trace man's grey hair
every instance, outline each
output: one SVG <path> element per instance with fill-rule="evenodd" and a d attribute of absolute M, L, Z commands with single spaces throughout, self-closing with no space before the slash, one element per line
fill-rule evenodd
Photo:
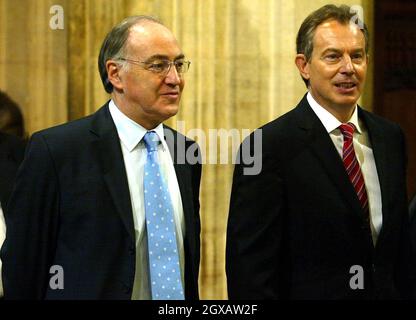
<path fill-rule="evenodd" d="M 369 45 L 369 34 L 367 26 L 359 19 L 355 19 L 358 14 L 346 5 L 337 6 L 330 4 L 324 6 L 313 12 L 304 20 L 297 34 L 296 45 L 297 54 L 304 54 L 307 61 L 309 62 L 312 56 L 313 48 L 313 39 L 318 26 L 323 23 L 330 20 L 334 20 L 345 26 L 355 20 L 356 26 L 362 26 L 361 31 L 363 32 L 365 40 L 365 51 L 368 55 Z M 309 85 L 309 80 L 302 78 L 308 88 Z"/>
<path fill-rule="evenodd" d="M 118 24 L 112 28 L 105 38 L 101 47 L 98 59 L 98 66 L 102 82 L 107 93 L 111 93 L 113 90 L 113 86 L 109 80 L 106 65 L 107 60 L 118 60 L 124 56 L 125 52 L 126 42 L 128 38 L 130 29 L 133 26 L 139 24 L 143 22 L 151 22 L 163 25 L 163 23 L 156 18 L 150 16 L 140 15 L 138 16 L 131 16 L 126 18 Z"/>

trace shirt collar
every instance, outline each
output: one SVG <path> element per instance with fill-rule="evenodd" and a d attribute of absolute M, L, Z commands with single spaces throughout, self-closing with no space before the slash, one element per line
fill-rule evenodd
<path fill-rule="evenodd" d="M 334 116 L 328 111 L 320 105 L 318 103 L 313 97 L 309 91 L 307 97 L 308 102 L 314 112 L 318 117 L 324 126 L 327 132 L 330 133 L 339 127 L 342 123 Z M 358 118 L 358 109 L 356 104 L 353 113 L 351 117 L 347 122 L 354 124 L 357 133 L 361 134 L 362 130 L 360 122 Z"/>
<path fill-rule="evenodd" d="M 113 100 L 110 100 L 109 105 L 109 110 L 114 122 L 120 139 L 130 153 L 137 146 L 144 136 L 149 130 L 148 130 L 125 115 L 116 105 Z M 158 126 L 151 130 L 156 132 L 162 142 L 161 144 L 163 148 L 165 148 L 164 137 L 163 125 L 161 122 Z"/>

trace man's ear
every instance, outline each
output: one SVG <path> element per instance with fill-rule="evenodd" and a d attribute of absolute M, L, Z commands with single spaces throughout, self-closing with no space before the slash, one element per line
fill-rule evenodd
<path fill-rule="evenodd" d="M 305 80 L 309 80 L 310 77 L 309 72 L 309 64 L 304 54 L 297 54 L 295 59 L 295 63 L 301 75 Z"/>
<path fill-rule="evenodd" d="M 108 79 L 111 83 L 115 89 L 122 90 L 123 87 L 120 76 L 120 70 L 121 66 L 114 61 L 109 59 L 106 63 L 106 67 L 108 78 Z"/>

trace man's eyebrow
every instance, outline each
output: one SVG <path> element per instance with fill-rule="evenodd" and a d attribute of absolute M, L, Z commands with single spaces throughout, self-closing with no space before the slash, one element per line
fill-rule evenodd
<path fill-rule="evenodd" d="M 169 57 L 166 55 L 158 54 L 154 54 L 156 55 L 153 55 L 147 59 L 146 60 L 146 61 L 159 60 L 169 60 Z M 185 55 L 182 53 L 180 54 L 174 58 L 174 61 L 185 58 Z"/>
<path fill-rule="evenodd" d="M 325 49 L 322 54 L 325 54 L 329 52 L 342 53 L 342 51 L 336 48 L 330 48 L 332 47 Z"/>
<path fill-rule="evenodd" d="M 325 54 L 329 52 L 333 52 L 342 54 L 343 51 L 339 49 L 330 47 L 330 48 L 325 49 L 322 54 Z M 362 47 L 357 47 L 353 49 L 350 51 L 354 53 L 359 52 L 363 52 L 366 50 Z"/>
<path fill-rule="evenodd" d="M 354 48 L 354 49 L 350 51 L 353 52 L 355 53 L 356 52 L 365 52 L 365 49 L 362 47 L 356 47 L 358 48 Z"/>

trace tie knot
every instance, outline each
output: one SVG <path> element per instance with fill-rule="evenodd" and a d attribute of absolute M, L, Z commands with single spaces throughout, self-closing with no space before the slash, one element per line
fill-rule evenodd
<path fill-rule="evenodd" d="M 156 132 L 152 131 L 149 131 L 144 135 L 143 139 L 147 150 L 149 152 L 153 151 L 157 151 L 157 147 L 160 141 L 160 140 Z"/>
<path fill-rule="evenodd" d="M 352 137 L 355 130 L 355 126 L 354 124 L 349 122 L 350 123 L 342 124 L 339 127 L 339 128 L 341 132 L 345 137 L 346 135 Z"/>

